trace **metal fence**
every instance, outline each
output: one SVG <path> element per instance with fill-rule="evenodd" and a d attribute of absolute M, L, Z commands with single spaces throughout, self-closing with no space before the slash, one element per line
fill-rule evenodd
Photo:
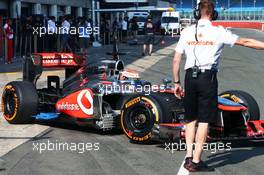
<path fill-rule="evenodd" d="M 226 10 L 222 9 L 217 9 L 217 10 L 219 13 L 219 20 L 244 20 L 242 21 L 249 20 L 264 21 L 264 8 L 235 8 Z M 193 18 L 193 11 L 189 9 L 187 10 L 183 10 L 183 8 L 180 12 L 181 18 Z"/>

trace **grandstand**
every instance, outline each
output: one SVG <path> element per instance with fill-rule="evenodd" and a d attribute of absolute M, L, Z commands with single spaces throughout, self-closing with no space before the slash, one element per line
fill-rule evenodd
<path fill-rule="evenodd" d="M 264 20 L 264 0 L 212 0 L 215 2 L 216 8 L 219 13 L 219 20 Z M 196 0 L 176 0 L 176 10 L 181 12 L 181 16 L 186 18 L 190 18 L 194 15 L 192 13 L 194 8 L 196 7 Z"/>

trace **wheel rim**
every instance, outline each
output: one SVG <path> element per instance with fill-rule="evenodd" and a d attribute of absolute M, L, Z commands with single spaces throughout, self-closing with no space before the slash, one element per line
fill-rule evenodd
<path fill-rule="evenodd" d="M 3 103 L 4 105 L 3 110 L 5 118 L 8 119 L 12 120 L 12 119 L 16 112 L 16 110 L 18 99 L 14 91 L 7 90 L 7 92 L 6 90 L 3 96 Z"/>
<path fill-rule="evenodd" d="M 149 125 L 150 121 L 151 114 L 149 113 L 148 109 L 144 107 L 139 107 L 141 108 L 136 109 L 130 113 L 130 122 L 132 127 L 136 130 L 141 131 L 147 127 Z"/>

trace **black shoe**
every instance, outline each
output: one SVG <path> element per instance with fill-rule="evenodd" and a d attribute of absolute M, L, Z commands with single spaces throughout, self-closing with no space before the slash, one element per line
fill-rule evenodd
<path fill-rule="evenodd" d="M 193 158 L 191 157 L 186 157 L 185 159 L 184 168 L 189 169 L 187 168 L 191 165 L 192 161 Z"/>
<path fill-rule="evenodd" d="M 142 53 L 142 56 L 145 56 L 145 53 Z"/>
<path fill-rule="evenodd" d="M 151 53 L 147 54 L 150 56 L 153 54 Z"/>
<path fill-rule="evenodd" d="M 202 161 L 198 162 L 200 163 L 195 163 L 191 161 L 190 165 L 185 167 L 188 171 L 193 172 L 209 172 L 214 171 L 214 168 L 212 167 L 210 167 Z"/>

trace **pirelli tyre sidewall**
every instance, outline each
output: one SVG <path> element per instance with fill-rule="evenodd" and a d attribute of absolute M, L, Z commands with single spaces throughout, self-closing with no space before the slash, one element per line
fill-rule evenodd
<path fill-rule="evenodd" d="M 237 103 L 239 103 L 247 107 L 248 109 L 249 118 L 247 119 L 250 121 L 256 120 L 260 120 L 260 110 L 258 105 L 256 101 L 253 96 L 252 97 L 249 93 L 239 90 L 231 90 L 223 92 L 220 95 L 220 97 L 228 99 L 233 101 Z"/>
<path fill-rule="evenodd" d="M 146 142 L 152 139 L 153 137 L 153 129 L 156 124 L 158 124 L 161 119 L 162 115 L 162 111 L 160 106 L 158 102 L 152 97 L 151 96 L 147 96 L 141 95 L 143 96 L 137 96 L 130 99 L 124 104 L 121 114 L 121 126 L 126 136 L 133 142 L 137 143 Z"/>
<path fill-rule="evenodd" d="M 32 83 L 24 81 L 18 82 L 19 81 L 15 82 L 11 82 L 6 85 L 3 92 L 2 97 L 2 109 L 4 118 L 10 123 L 15 124 L 22 124 L 29 123 L 33 120 L 32 115 L 37 114 L 38 98 L 37 92 L 35 87 Z"/>

